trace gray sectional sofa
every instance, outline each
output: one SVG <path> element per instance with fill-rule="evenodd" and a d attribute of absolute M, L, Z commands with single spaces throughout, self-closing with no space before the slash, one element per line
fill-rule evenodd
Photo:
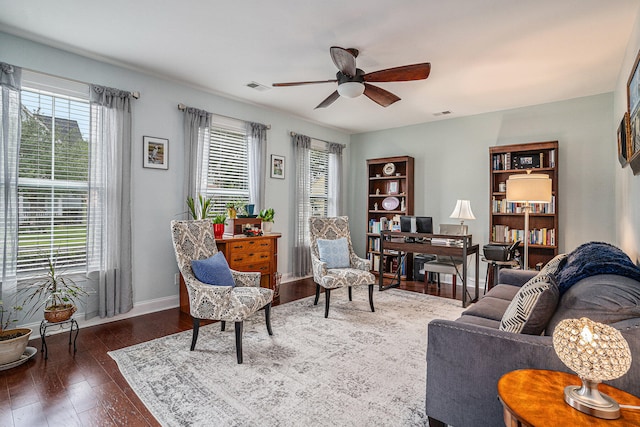
<path fill-rule="evenodd" d="M 636 396 L 640 396 L 640 283 L 637 279 L 640 272 L 626 257 L 626 268 L 630 273 L 625 275 L 609 274 L 616 271 L 607 259 L 590 261 L 591 268 L 568 269 L 573 261 L 570 254 L 559 256 L 547 265 L 554 270 L 537 272 L 514 270 L 500 270 L 499 285 L 491 289 L 480 301 L 468 308 L 457 321 L 433 320 L 428 326 L 426 410 L 431 426 L 477 427 L 504 426 L 502 406 L 497 397 L 497 382 L 502 375 L 513 370 L 526 368 L 555 370 L 571 372 L 556 355 L 552 343 L 553 328 L 563 319 L 586 317 L 598 322 L 609 324 L 619 330 L 629 343 L 633 359 L 631 368 L 626 375 L 609 383 Z M 535 276 L 540 281 L 544 275 L 550 283 L 545 294 L 548 298 L 541 298 L 531 316 L 533 330 L 518 333 L 510 332 L 505 313 L 518 292 Z M 555 280 L 562 268 L 578 275 L 580 280 L 561 293 Z"/>

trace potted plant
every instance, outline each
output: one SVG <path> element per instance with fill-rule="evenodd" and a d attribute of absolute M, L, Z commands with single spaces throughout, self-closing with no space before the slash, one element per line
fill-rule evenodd
<path fill-rule="evenodd" d="M 188 196 L 186 201 L 189 211 L 189 212 L 194 220 L 203 219 L 208 218 L 210 214 L 210 210 L 212 206 L 213 200 L 212 198 L 206 198 L 199 194 L 198 197 L 198 204 L 196 207 L 196 202 L 192 196 Z"/>
<path fill-rule="evenodd" d="M 227 216 L 224 214 L 216 214 L 218 215 L 213 216 L 212 220 L 213 222 L 214 238 L 216 239 L 220 239 L 222 238 L 224 233 L 224 229 L 226 222 Z"/>
<path fill-rule="evenodd" d="M 18 311 L 22 310 L 22 306 L 14 306 L 10 308 L 5 308 L 2 300 L 0 300 L 0 366 L 11 363 L 18 360 L 24 352 L 27 346 L 30 337 L 31 329 L 27 328 L 10 328 L 17 320 L 16 316 Z"/>
<path fill-rule="evenodd" d="M 259 212 L 258 218 L 262 219 L 262 229 L 264 233 L 270 233 L 272 229 L 272 224 L 273 226 L 275 212 L 273 208 L 267 208 L 269 209 L 264 209 Z"/>
<path fill-rule="evenodd" d="M 27 317 L 44 307 L 44 317 L 48 322 L 53 323 L 65 321 L 69 319 L 77 309 L 76 301 L 89 294 L 83 288 L 79 286 L 70 278 L 63 275 L 57 268 L 57 260 L 55 256 L 47 257 L 46 276 L 24 290 L 27 292 L 23 305 L 32 307 L 27 312 Z"/>

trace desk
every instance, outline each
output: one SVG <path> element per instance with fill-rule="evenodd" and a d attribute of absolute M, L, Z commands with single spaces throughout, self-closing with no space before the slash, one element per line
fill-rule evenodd
<path fill-rule="evenodd" d="M 581 381 L 576 375 L 557 371 L 525 369 L 510 372 L 502 376 L 498 383 L 498 396 L 504 408 L 504 417 L 505 425 L 509 427 L 517 427 L 534 426 L 538 427 L 572 426 L 640 426 L 640 410 L 620 408 L 621 417 L 615 420 L 605 420 L 580 412 L 564 402 L 564 387 L 570 385 L 580 385 Z M 599 384 L 599 390 L 613 398 L 620 404 L 640 406 L 640 398 L 634 396 L 606 384 Z"/>
<path fill-rule="evenodd" d="M 398 266 L 401 262 L 402 252 L 407 253 L 415 253 L 430 254 L 446 256 L 460 257 L 464 259 L 462 276 L 463 288 L 462 303 L 463 307 L 467 307 L 469 303 L 476 302 L 479 296 L 479 244 L 472 244 L 472 235 L 458 236 L 436 234 L 414 233 L 390 231 L 382 231 L 380 239 L 380 253 L 384 255 L 384 251 L 394 250 L 398 252 Z M 475 294 L 474 299 L 467 300 L 468 269 L 466 260 L 469 255 L 475 255 Z M 399 270 L 391 285 L 383 286 L 383 275 L 384 263 L 380 261 L 379 274 L 379 289 L 384 290 L 393 287 L 398 287 L 400 283 Z M 439 244 L 432 244 L 432 239 L 454 240 L 460 243 L 451 245 Z M 422 242 L 407 242 L 406 238 L 420 239 Z M 407 268 L 412 268 L 412 266 L 407 266 Z"/>

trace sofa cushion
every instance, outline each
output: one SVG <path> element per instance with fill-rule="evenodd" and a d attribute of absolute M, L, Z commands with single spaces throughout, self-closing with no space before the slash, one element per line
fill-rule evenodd
<path fill-rule="evenodd" d="M 338 239 L 331 240 L 323 239 L 318 239 L 317 244 L 319 257 L 321 261 L 327 263 L 327 268 L 350 268 L 350 259 L 347 239 L 343 237 Z"/>
<path fill-rule="evenodd" d="M 627 277 L 616 275 L 604 274 L 585 278 L 575 284 L 565 292 L 559 302 L 557 310 L 549 322 L 545 335 L 552 335 L 553 331 L 559 322 L 565 319 L 586 317 L 600 323 L 609 324 L 629 319 L 640 317 L 640 282 Z"/>
<path fill-rule="evenodd" d="M 480 326 L 488 327 L 494 329 L 499 329 L 500 321 L 498 320 L 494 320 L 476 316 L 468 315 L 463 314 L 460 318 L 456 319 L 456 322 L 475 325 Z"/>
<path fill-rule="evenodd" d="M 505 312 L 511 301 L 500 298 L 494 298 L 488 294 L 462 313 L 462 316 L 474 316 L 499 321 L 501 320 Z"/>
<path fill-rule="evenodd" d="M 563 265 L 568 256 L 565 252 L 556 256 L 551 260 L 541 269 L 540 274 L 550 274 L 555 276 Z"/>
<path fill-rule="evenodd" d="M 517 293 L 521 288 L 520 286 L 516 286 L 504 284 L 500 284 L 493 287 L 486 295 L 486 297 L 490 297 L 502 299 L 511 302 Z"/>
<path fill-rule="evenodd" d="M 553 276 L 546 274 L 538 274 L 524 285 L 522 287 L 515 296 L 506 310 L 500 324 L 500 330 L 516 333 L 520 333 L 534 335 L 540 335 L 545 329 L 557 306 L 559 298 L 559 291 Z"/>
<path fill-rule="evenodd" d="M 191 266 L 195 276 L 201 282 L 213 285 L 222 286 L 235 286 L 235 282 L 227 262 L 222 252 L 218 252 L 211 257 L 203 260 L 196 260 L 192 261 Z"/>

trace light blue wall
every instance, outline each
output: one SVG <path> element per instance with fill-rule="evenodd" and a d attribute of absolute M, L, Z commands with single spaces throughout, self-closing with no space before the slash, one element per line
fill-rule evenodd
<path fill-rule="evenodd" d="M 293 228 L 294 161 L 289 133 L 293 131 L 321 139 L 345 144 L 349 144 L 349 135 L 274 111 L 211 94 L 188 86 L 36 43 L 0 32 L 0 61 L 62 77 L 134 91 L 141 91 L 141 98 L 133 102 L 133 189 L 132 193 L 134 290 L 135 303 L 178 295 L 178 288 L 174 283 L 174 275 L 178 272 L 170 237 L 169 224 L 172 219 L 179 219 L 186 210 L 183 182 L 184 171 L 182 114 L 177 108 L 178 102 L 218 114 L 272 125 L 268 135 L 268 154 L 284 155 L 286 159 L 286 180 L 266 178 L 266 205 L 276 210 L 274 230 L 284 233 L 279 242 L 278 270 L 286 274 L 291 271 L 290 263 Z M 169 171 L 142 168 L 142 135 L 169 138 Z M 346 149 L 345 165 L 349 163 L 349 150 Z M 229 72 L 223 68 L 211 72 Z"/>
<path fill-rule="evenodd" d="M 629 166 L 621 168 L 617 158 L 611 161 L 615 171 L 615 188 L 616 234 L 618 245 L 628 254 L 636 264 L 640 265 L 640 176 L 634 176 Z M 627 92 L 626 85 L 640 47 L 640 13 L 639 11 L 626 51 L 625 58 L 621 67 L 615 92 L 614 101 L 614 121 L 612 131 L 614 134 L 627 108 Z"/>
<path fill-rule="evenodd" d="M 467 117 L 451 119 L 382 131 L 351 135 L 351 162 L 349 186 L 349 212 L 354 245 L 359 255 L 364 256 L 365 250 L 367 181 L 366 159 L 399 155 L 409 155 L 415 157 L 415 214 L 432 216 L 435 224 L 453 222 L 449 217 L 457 199 L 469 199 L 477 220 L 466 221 L 475 241 L 481 245 L 489 242 L 489 157 L 488 150 L 489 146 L 559 140 L 559 250 L 569 251 L 582 243 L 593 240 L 615 242 L 614 185 L 614 161 L 617 155 L 616 139 L 613 130 L 613 93 Z"/>

